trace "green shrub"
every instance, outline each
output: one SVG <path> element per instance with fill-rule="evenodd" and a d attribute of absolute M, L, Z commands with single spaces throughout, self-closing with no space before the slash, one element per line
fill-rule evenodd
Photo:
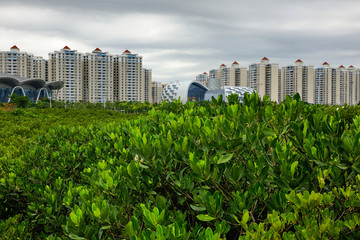
<path fill-rule="evenodd" d="M 205 104 L 190 102 L 184 105 L 179 102 L 162 103 L 158 110 L 153 109 L 148 112 L 148 116 L 133 120 L 74 127 L 60 126 L 53 127 L 34 138 L 35 140 L 16 157 L 2 157 L 0 163 L 0 199 L 1 211 L 0 230 L 3 236 L 24 238 L 117 239 L 328 239 L 359 239 L 360 214 L 360 115 L 344 121 L 339 112 L 325 113 L 329 109 L 312 107 L 300 101 L 298 97 L 288 98 L 281 104 L 275 104 L 267 98 L 261 99 L 255 94 L 245 96 L 244 103 L 227 104 L 218 100 Z"/>

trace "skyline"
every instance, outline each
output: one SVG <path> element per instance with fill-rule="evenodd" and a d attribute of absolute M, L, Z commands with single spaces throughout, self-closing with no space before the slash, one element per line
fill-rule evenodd
<path fill-rule="evenodd" d="M 48 59 L 48 53 L 62 48 L 66 45 L 79 52 L 90 52 L 97 47 L 112 54 L 120 54 L 127 49 L 144 57 L 144 67 L 153 69 L 153 80 L 165 83 L 177 80 L 195 79 L 196 75 L 218 67 L 223 63 L 228 66 L 236 60 L 241 67 L 258 62 L 265 56 L 272 62 L 284 66 L 292 64 L 299 58 L 306 64 L 318 67 L 326 61 L 333 67 L 353 65 L 360 68 L 359 50 L 357 46 L 357 40 L 360 35 L 360 17 L 357 12 L 360 2 L 352 0 L 339 2 L 331 0 L 305 1 L 297 2 L 281 0 L 271 2 L 259 0 L 249 2 L 231 1 L 186 1 L 176 2 L 159 0 L 155 1 L 116 1 L 112 0 L 100 1 L 52 1 L 34 0 L 30 1 L 20 0 L 15 1 L 3 0 L 0 9 L 0 42 L 1 50 L 7 50 L 15 44 L 23 51 Z"/>

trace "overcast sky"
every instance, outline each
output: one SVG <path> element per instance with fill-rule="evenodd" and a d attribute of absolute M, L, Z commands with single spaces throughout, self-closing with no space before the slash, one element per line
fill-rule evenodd
<path fill-rule="evenodd" d="M 143 66 L 153 70 L 153 80 L 165 83 L 175 80 L 185 80 L 194 79 L 197 74 L 216 68 L 223 63 L 229 66 L 235 59 L 242 67 L 259 62 L 264 56 L 281 65 L 291 65 L 299 58 L 308 64 L 318 67 L 326 60 L 333 68 L 340 65 L 360 67 L 360 13 L 360 0 L 271 0 L 127 0 L 0 0 L 0 50 L 8 50 L 14 43 L 23 51 L 48 58 L 48 53 L 62 48 L 66 45 L 80 52 L 90 52 L 97 47 L 113 54 L 120 54 L 126 49 L 143 56 Z"/>

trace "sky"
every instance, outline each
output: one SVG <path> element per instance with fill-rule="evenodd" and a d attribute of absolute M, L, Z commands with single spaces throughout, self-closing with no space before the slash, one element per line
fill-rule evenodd
<path fill-rule="evenodd" d="M 82 53 L 91 52 L 97 47 L 112 54 L 120 54 L 126 49 L 143 57 L 143 66 L 152 69 L 153 80 L 165 83 L 177 80 L 192 80 L 199 74 L 218 67 L 223 63 L 229 66 L 236 61 L 242 66 L 260 62 L 263 57 L 269 58 L 271 63 L 278 63 L 282 66 L 293 64 L 299 58 L 307 65 L 318 67 L 326 60 L 332 67 L 353 65 L 360 68 L 360 13 L 360 0 L 296 0 L 170 0 L 0 0 L 0 50 L 5 51 L 15 44 L 23 51 L 48 59 L 48 53 L 62 49 L 65 45 Z"/>

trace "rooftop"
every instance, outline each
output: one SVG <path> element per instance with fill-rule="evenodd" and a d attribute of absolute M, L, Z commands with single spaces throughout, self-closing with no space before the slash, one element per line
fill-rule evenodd
<path fill-rule="evenodd" d="M 10 48 L 10 49 L 14 49 L 21 50 L 15 45 Z"/>

